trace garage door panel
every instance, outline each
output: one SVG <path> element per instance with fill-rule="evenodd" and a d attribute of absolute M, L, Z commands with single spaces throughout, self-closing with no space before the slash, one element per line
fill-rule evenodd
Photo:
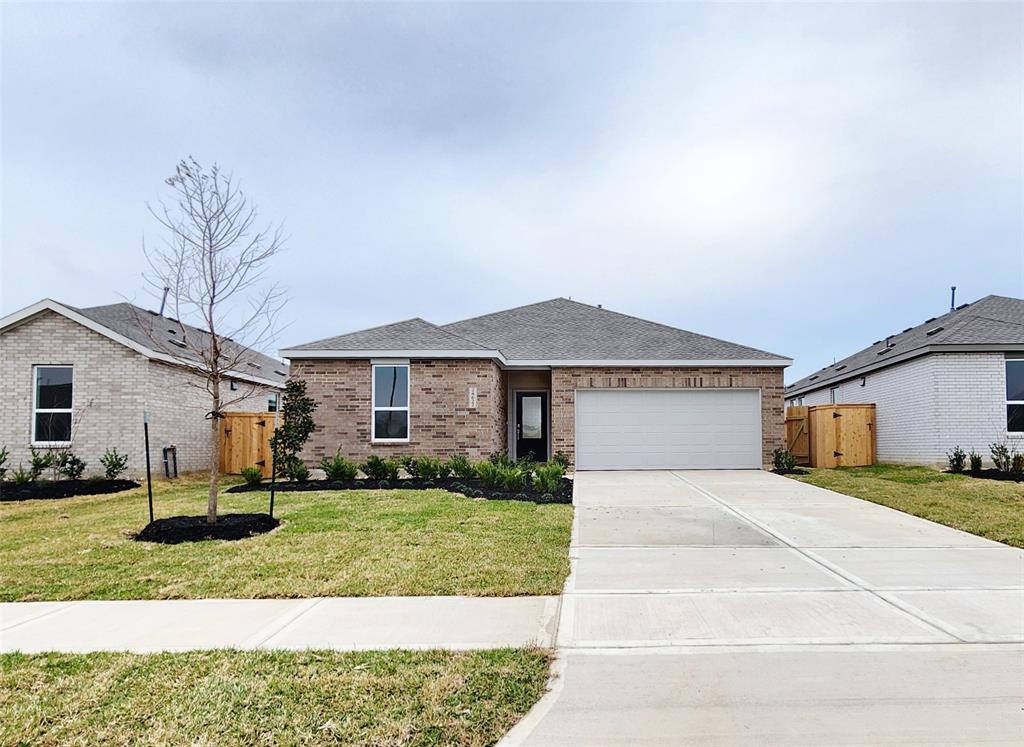
<path fill-rule="evenodd" d="M 761 417 L 758 390 L 576 390 L 577 469 L 620 469 L 759 468 L 761 464 Z"/>

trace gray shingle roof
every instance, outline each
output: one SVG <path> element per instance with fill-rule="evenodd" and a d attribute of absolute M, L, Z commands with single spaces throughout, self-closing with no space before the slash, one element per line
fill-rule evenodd
<path fill-rule="evenodd" d="M 586 361 L 623 360 L 649 361 L 666 360 L 752 360 L 779 361 L 782 356 L 562 298 L 551 300 L 438 326 L 418 318 L 294 347 L 288 350 L 407 350 L 497 350 L 506 360 L 539 361 L 572 360 Z"/>
<path fill-rule="evenodd" d="M 887 341 L 883 339 L 856 353 L 795 382 L 785 388 L 788 396 L 815 390 L 840 381 L 860 375 L 861 371 L 883 367 L 887 358 L 904 359 L 906 355 L 914 353 L 922 354 L 931 348 L 946 346 L 996 346 L 1019 345 L 1024 349 L 1024 299 L 990 295 L 896 334 L 890 335 Z"/>
<path fill-rule="evenodd" d="M 433 350 L 439 351 L 458 350 L 485 350 L 484 346 L 455 334 L 420 318 L 414 318 L 407 320 L 341 335 L 288 348 L 292 350 Z"/>
<path fill-rule="evenodd" d="M 156 313 L 128 303 L 117 303 L 108 305 L 81 308 L 69 307 L 95 322 L 149 349 L 189 362 L 198 362 L 197 356 L 190 350 L 179 346 L 181 334 L 177 320 L 160 316 Z M 243 363 L 238 372 L 283 384 L 287 378 L 288 364 L 241 345 L 227 338 L 222 338 L 222 345 L 230 356 L 237 356 Z M 185 332 L 203 339 L 210 337 L 207 331 L 185 324 Z"/>

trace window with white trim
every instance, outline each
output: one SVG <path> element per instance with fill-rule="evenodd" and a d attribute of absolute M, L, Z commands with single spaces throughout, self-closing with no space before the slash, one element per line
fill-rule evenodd
<path fill-rule="evenodd" d="M 1005 364 L 1007 431 L 1011 433 L 1024 433 L 1024 358 L 1017 359 L 1006 359 Z"/>
<path fill-rule="evenodd" d="M 831 387 L 830 390 L 830 404 L 838 404 L 838 395 L 839 387 Z"/>
<path fill-rule="evenodd" d="M 409 441 L 409 366 L 405 364 L 372 364 L 372 417 L 371 424 L 373 441 Z"/>
<path fill-rule="evenodd" d="M 73 368 L 69 366 L 35 366 L 33 370 L 34 387 L 33 406 L 32 440 L 33 444 L 54 445 L 65 445 L 71 443 L 73 407 Z"/>

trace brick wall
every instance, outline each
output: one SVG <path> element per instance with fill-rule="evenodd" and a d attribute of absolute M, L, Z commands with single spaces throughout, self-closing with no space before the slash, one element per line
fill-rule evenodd
<path fill-rule="evenodd" d="M 128 455 L 130 475 L 144 475 L 143 411 L 150 411 L 151 458 L 155 475 L 162 474 L 161 450 L 164 445 L 177 444 L 180 473 L 208 467 L 210 448 L 208 420 L 209 400 L 206 392 L 192 385 L 203 382 L 185 369 L 156 362 L 54 312 L 47 312 L 0 335 L 0 446 L 6 445 L 10 452 L 9 467 L 28 466 L 33 402 L 33 365 L 72 365 L 74 369 L 73 404 L 76 426 L 71 449 L 87 463 L 86 475 L 102 474 L 99 458 L 110 447 Z M 253 397 L 230 408 L 236 410 L 265 410 L 268 390 L 239 384 L 239 390 L 231 393 L 225 384 L 224 397 L 252 393 Z"/>
<path fill-rule="evenodd" d="M 370 453 L 383 456 L 428 455 L 446 458 L 458 453 L 474 459 L 483 459 L 494 451 L 505 450 L 505 425 L 507 414 L 505 379 L 496 363 L 485 360 L 411 360 L 410 365 L 410 441 L 406 443 L 371 443 L 371 362 L 367 360 L 296 359 L 292 361 L 291 376 L 306 381 L 308 393 L 320 404 L 315 413 L 316 427 L 302 455 L 310 465 L 339 450 L 347 458 L 362 462 Z M 477 387 L 477 407 L 469 408 L 469 387 Z"/>
<path fill-rule="evenodd" d="M 575 390 L 594 388 L 714 388 L 761 388 L 762 418 L 762 460 L 765 467 L 771 467 L 773 450 L 782 444 L 784 427 L 783 396 L 783 368 L 742 368 L 730 369 L 694 368 L 556 368 L 551 373 L 551 413 L 553 452 L 561 451 L 574 461 L 575 457 Z"/>
<path fill-rule="evenodd" d="M 836 399 L 838 403 L 876 403 L 877 457 L 880 462 L 938 465 L 945 465 L 947 452 L 958 444 L 967 452 L 973 449 L 984 457 L 986 465 L 990 464 L 988 444 L 1007 439 L 1011 448 L 1024 449 L 1024 437 L 1006 435 L 1005 390 L 1005 366 L 1003 353 L 944 353 L 925 356 L 866 374 L 863 387 L 860 376 L 839 384 Z M 804 405 L 828 404 L 830 399 L 829 387 L 804 395 Z"/>

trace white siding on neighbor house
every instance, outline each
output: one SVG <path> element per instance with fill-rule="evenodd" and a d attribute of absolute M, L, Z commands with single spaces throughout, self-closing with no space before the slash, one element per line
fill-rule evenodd
<path fill-rule="evenodd" d="M 1005 405 L 1005 359 L 1003 353 L 945 353 L 928 355 L 865 375 L 865 386 L 860 386 L 861 376 L 839 384 L 836 403 L 876 403 L 877 455 L 879 461 L 940 465 L 945 463 L 947 452 L 958 445 L 968 452 L 975 449 L 989 465 L 989 444 L 1008 439 L 1012 448 L 1024 449 L 1024 436 L 1007 436 Z M 830 403 L 830 386 L 805 394 L 803 405 L 817 405 Z"/>
<path fill-rule="evenodd" d="M 209 421 L 204 417 L 209 408 L 209 395 L 201 388 L 203 381 L 186 369 L 156 362 L 54 312 L 47 312 L 0 335 L 0 447 L 6 446 L 10 453 L 8 468 L 29 465 L 33 398 L 33 365 L 72 365 L 74 369 L 73 401 L 74 417 L 78 422 L 70 449 L 87 462 L 86 476 L 103 473 L 99 459 L 109 447 L 129 456 L 129 475 L 144 475 L 143 411 L 150 412 L 150 452 L 154 476 L 162 474 L 162 447 L 172 444 L 177 445 L 179 473 L 208 468 L 210 449 Z M 254 396 L 227 409 L 240 411 L 265 411 L 268 391 L 261 387 Z M 250 386 L 241 382 L 234 393 L 225 384 L 222 396 L 232 398 L 250 391 Z"/>

